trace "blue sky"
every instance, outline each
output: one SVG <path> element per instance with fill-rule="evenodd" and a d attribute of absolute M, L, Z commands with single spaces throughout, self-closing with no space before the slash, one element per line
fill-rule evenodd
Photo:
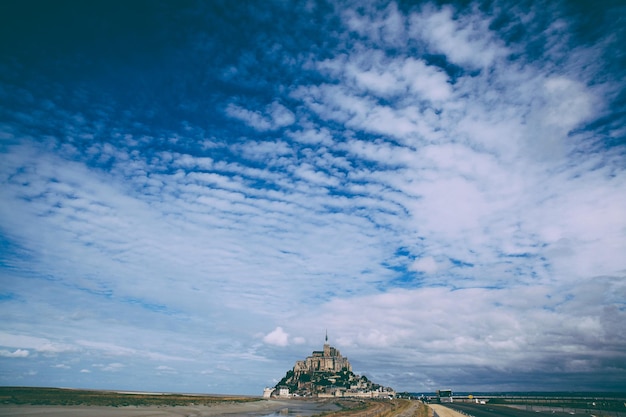
<path fill-rule="evenodd" d="M 356 372 L 396 389 L 418 392 L 450 387 L 457 391 L 556 390 L 626 390 L 626 102 L 625 7 L 618 2 L 412 2 L 288 1 L 110 2 L 29 2 L 0 5 L 0 384 L 195 392 L 258 394 L 275 383 L 298 361 L 321 347 L 327 328 L 330 342 L 348 356 Z"/>

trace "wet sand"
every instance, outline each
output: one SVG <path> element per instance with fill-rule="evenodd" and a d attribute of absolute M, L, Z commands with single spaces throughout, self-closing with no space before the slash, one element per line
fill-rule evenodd
<path fill-rule="evenodd" d="M 214 416 L 241 417 L 265 416 L 274 414 L 289 417 L 295 417 L 300 416 L 305 417 L 336 409 L 334 405 L 328 402 L 295 400 L 261 400 L 253 402 L 220 404 L 205 406 L 139 406 L 117 407 L 95 406 L 43 406 L 21 405 L 0 405 L 0 416 L 25 417 L 210 417 Z"/>

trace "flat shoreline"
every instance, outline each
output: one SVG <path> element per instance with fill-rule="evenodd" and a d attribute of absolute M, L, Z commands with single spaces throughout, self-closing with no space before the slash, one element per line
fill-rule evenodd
<path fill-rule="evenodd" d="M 304 400 L 260 399 L 259 400 L 241 403 L 217 403 L 209 405 L 193 405 L 167 406 L 162 405 L 132 406 L 117 407 L 113 406 L 97 406 L 75 405 L 70 406 L 54 405 L 0 405 L 0 416 L 25 417 L 76 417 L 80 416 L 99 417 L 185 417 L 246 416 L 250 417 L 267 415 L 276 413 L 305 416 L 309 416 L 331 410 L 333 405 L 325 401 Z M 297 413 L 298 409 L 303 409 L 301 413 Z M 297 410 L 294 414 L 290 410 Z"/>

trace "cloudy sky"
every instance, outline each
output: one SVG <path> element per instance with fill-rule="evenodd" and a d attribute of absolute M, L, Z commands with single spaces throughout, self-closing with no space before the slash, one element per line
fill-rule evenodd
<path fill-rule="evenodd" d="M 191 392 L 260 394 L 265 386 L 273 386 L 296 361 L 321 348 L 327 329 L 330 343 L 350 359 L 355 372 L 398 390 L 424 392 L 446 387 L 459 391 L 552 390 L 626 390 L 626 33 L 624 2 L 489 1 L 483 2 L 212 1 L 1 2 L 0 15 L 0 384 Z"/>

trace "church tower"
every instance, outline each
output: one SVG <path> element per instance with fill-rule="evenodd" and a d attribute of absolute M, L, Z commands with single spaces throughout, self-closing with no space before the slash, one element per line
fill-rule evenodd
<path fill-rule="evenodd" d="M 328 345 L 328 334 L 326 329 L 325 341 L 323 349 L 324 355 L 326 357 L 332 356 L 330 352 L 331 350 L 329 343 Z"/>

